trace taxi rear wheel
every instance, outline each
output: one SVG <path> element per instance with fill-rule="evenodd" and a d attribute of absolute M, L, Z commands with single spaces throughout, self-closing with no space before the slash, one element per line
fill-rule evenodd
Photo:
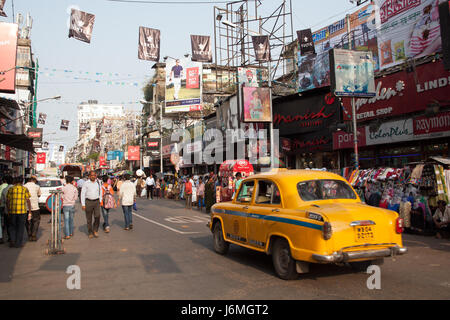
<path fill-rule="evenodd" d="M 218 222 L 214 225 L 214 233 L 213 231 L 214 239 L 214 250 L 218 253 L 223 255 L 227 253 L 229 249 L 229 243 L 224 240 L 221 224 L 222 223 Z"/>
<path fill-rule="evenodd" d="M 292 257 L 290 252 L 290 248 L 288 242 L 284 239 L 276 239 L 273 246 L 272 257 L 274 268 L 276 273 L 281 279 L 288 280 L 293 280 L 297 278 L 298 274 L 296 270 L 296 261 Z"/>

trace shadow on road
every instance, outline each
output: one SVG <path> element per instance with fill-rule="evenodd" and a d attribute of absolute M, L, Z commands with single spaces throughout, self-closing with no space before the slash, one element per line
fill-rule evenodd
<path fill-rule="evenodd" d="M 433 236 L 412 235 L 408 234 L 403 236 L 403 244 L 407 247 L 429 247 L 430 249 L 443 251 L 450 252 L 450 239 L 438 239 Z"/>
<path fill-rule="evenodd" d="M 150 274 L 171 273 L 181 273 L 181 271 L 176 264 L 168 254 L 158 253 L 160 254 L 138 255 L 144 267 L 146 272 Z"/>
<path fill-rule="evenodd" d="M 67 254 L 56 255 L 52 256 L 51 259 L 47 260 L 44 264 L 40 266 L 39 270 L 50 271 L 65 271 L 69 265 L 76 265 L 81 255 L 80 253 L 65 253 Z"/>

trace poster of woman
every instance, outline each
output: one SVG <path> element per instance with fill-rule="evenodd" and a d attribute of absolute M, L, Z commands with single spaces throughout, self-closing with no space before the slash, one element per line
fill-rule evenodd
<path fill-rule="evenodd" d="M 272 116 L 270 100 L 270 93 L 269 88 L 265 88 L 243 87 L 244 95 L 244 122 L 272 122 Z"/>

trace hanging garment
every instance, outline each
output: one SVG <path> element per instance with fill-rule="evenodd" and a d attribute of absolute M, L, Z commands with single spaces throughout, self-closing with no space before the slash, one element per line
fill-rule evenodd
<path fill-rule="evenodd" d="M 404 221 L 404 227 L 406 228 L 410 228 L 411 226 L 411 202 L 407 201 L 405 202 L 401 202 L 400 207 L 399 215 Z"/>

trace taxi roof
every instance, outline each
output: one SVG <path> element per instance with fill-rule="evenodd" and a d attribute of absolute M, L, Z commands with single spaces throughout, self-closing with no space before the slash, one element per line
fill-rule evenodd
<path fill-rule="evenodd" d="M 320 179 L 324 179 L 345 180 L 344 178 L 336 174 L 329 172 L 317 170 L 311 170 L 299 169 L 291 170 L 285 169 L 279 168 L 281 169 L 272 169 L 271 171 L 255 174 L 248 177 L 245 179 L 262 179 L 267 178 L 275 180 L 287 180 L 294 179 L 298 181 L 303 181 Z"/>

